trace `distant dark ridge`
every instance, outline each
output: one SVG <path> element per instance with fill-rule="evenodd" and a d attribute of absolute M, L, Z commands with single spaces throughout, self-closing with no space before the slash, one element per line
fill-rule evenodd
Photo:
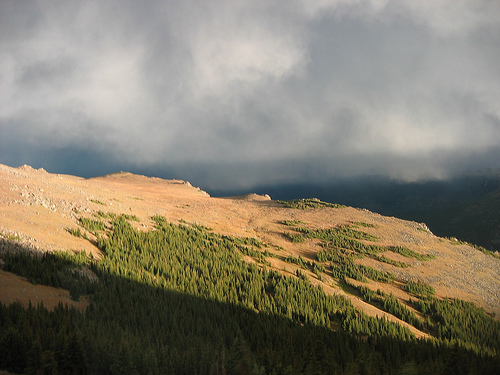
<path fill-rule="evenodd" d="M 500 251 L 500 189 L 499 189 L 473 200 L 450 207 L 423 212 L 409 213 L 408 216 L 414 219 L 426 222 L 436 235 L 444 237 L 455 237 L 460 240 L 479 245 L 489 250 Z"/>

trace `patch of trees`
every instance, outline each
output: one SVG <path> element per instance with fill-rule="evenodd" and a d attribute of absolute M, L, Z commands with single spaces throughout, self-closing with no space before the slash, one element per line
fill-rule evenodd
<path fill-rule="evenodd" d="M 430 285 L 424 282 L 419 280 L 415 281 L 413 280 L 409 280 L 406 284 L 403 289 L 410 293 L 415 295 L 418 296 L 433 296 L 435 293 L 435 289 Z"/>
<path fill-rule="evenodd" d="M 357 290 L 363 300 L 385 311 L 406 322 L 420 330 L 427 330 L 427 328 L 422 320 L 418 318 L 416 314 L 396 298 L 392 293 L 388 294 L 380 290 L 375 291 L 363 285 L 356 285 L 344 279 L 344 283 Z"/>
<path fill-rule="evenodd" d="M 398 267 L 403 268 L 407 268 L 411 266 L 408 263 L 396 261 L 392 259 L 386 257 L 382 255 L 374 255 L 373 258 L 374 259 L 380 262 L 385 263 Z"/>
<path fill-rule="evenodd" d="M 433 259 L 435 259 L 435 256 L 431 254 L 421 254 L 414 251 L 410 249 L 400 246 L 395 246 L 390 248 L 391 251 L 395 253 L 399 254 L 408 258 L 414 258 L 421 261 L 427 261 Z"/>
<path fill-rule="evenodd" d="M 423 314 L 428 316 L 434 322 L 435 328 L 435 334 L 437 338 L 453 345 L 459 345 L 476 351 L 482 354 L 487 354 L 499 356 L 500 350 L 500 321 L 493 319 L 485 313 L 483 309 L 479 308 L 472 303 L 457 299 L 451 299 L 447 298 L 443 300 L 438 299 L 434 297 L 426 297 L 418 301 L 417 307 Z"/>
<path fill-rule="evenodd" d="M 283 205 L 288 208 L 305 210 L 306 209 L 329 208 L 345 208 L 345 205 L 329 203 L 328 202 L 324 202 L 316 198 L 306 198 L 304 199 L 298 199 L 283 201 L 285 200 L 278 200 L 277 202 Z"/>

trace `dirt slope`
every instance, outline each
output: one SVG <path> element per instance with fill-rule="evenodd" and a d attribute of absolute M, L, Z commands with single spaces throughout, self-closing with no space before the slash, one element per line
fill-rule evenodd
<path fill-rule="evenodd" d="M 424 262 L 406 258 L 394 253 L 384 254 L 388 257 L 411 264 L 410 268 L 399 268 L 367 258 L 359 261 L 377 269 L 390 271 L 403 280 L 418 279 L 431 284 L 436 290 L 438 297 L 456 297 L 474 302 L 489 312 L 500 316 L 500 259 L 486 255 L 468 246 L 434 236 L 424 225 L 349 207 L 300 210 L 287 208 L 265 196 L 250 194 L 243 197 L 214 198 L 185 181 L 144 177 L 122 172 L 97 178 L 87 179 L 72 176 L 46 173 L 43 169 L 36 170 L 28 166 L 13 168 L 0 164 L 0 248 L 13 240 L 33 249 L 46 250 L 69 250 L 90 252 L 99 257 L 99 251 L 88 241 L 71 235 L 66 229 L 78 227 L 78 217 L 91 216 L 98 211 L 133 214 L 141 220 L 136 226 L 145 230 L 152 227 L 151 215 L 159 214 L 174 222 L 182 221 L 204 225 L 219 233 L 257 238 L 284 257 L 288 255 L 299 256 L 312 261 L 319 248 L 317 241 L 310 240 L 300 243 L 291 243 L 284 234 L 290 230 L 280 222 L 284 220 L 300 220 L 312 228 L 327 228 L 355 222 L 374 224 L 376 228 L 362 228 L 366 232 L 379 236 L 378 245 L 403 246 L 423 254 L 434 254 L 436 259 Z M 28 290 L 24 280 L 0 271 L 0 301 L 9 302 L 13 301 L 12 293 L 19 293 L 15 298 L 26 304 L 28 300 L 59 299 L 67 303 L 67 295 L 47 289 L 38 286 L 35 295 L 16 291 Z M 311 282 L 322 284 L 328 293 L 346 294 L 331 277 L 325 277 L 321 282 L 310 272 Z M 375 290 L 379 288 L 393 293 L 403 301 L 409 300 L 409 295 L 389 285 L 372 282 L 369 286 Z M 294 273 L 297 267 L 278 258 L 268 258 L 272 266 L 282 272 Z M 371 315 L 389 315 L 349 294 L 356 305 Z M 21 285 L 20 289 L 15 289 L 16 279 Z M 6 283 L 12 288 L 7 294 Z M 423 335 L 414 329 L 416 335 Z"/>

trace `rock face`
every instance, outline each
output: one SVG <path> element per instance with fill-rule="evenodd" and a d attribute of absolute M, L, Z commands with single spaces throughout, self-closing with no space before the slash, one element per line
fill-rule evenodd
<path fill-rule="evenodd" d="M 132 224 L 141 230 L 153 229 L 152 215 L 163 215 L 169 222 L 197 223 L 225 235 L 255 238 L 266 244 L 266 250 L 277 255 L 267 258 L 270 267 L 288 274 L 295 274 L 299 266 L 284 261 L 288 256 L 301 257 L 308 262 L 314 262 L 321 247 L 318 241 L 309 239 L 296 244 L 287 236 L 294 231 L 283 222 L 295 222 L 312 230 L 334 228 L 343 225 L 361 225 L 360 230 L 377 237 L 375 244 L 382 246 L 401 246 L 424 255 L 432 255 L 434 259 L 426 261 L 404 258 L 400 254 L 388 253 L 383 255 L 392 260 L 409 263 L 409 268 L 402 268 L 370 258 L 358 259 L 358 263 L 395 274 L 399 280 L 421 280 L 434 286 L 438 297 L 455 297 L 471 301 L 500 317 L 500 259 L 482 253 L 467 245 L 434 236 L 425 225 L 384 216 L 365 210 L 348 207 L 298 210 L 287 208 L 271 199 L 268 195 L 249 194 L 239 197 L 215 198 L 185 181 L 154 178 L 122 172 L 91 179 L 48 173 L 42 169 L 34 169 L 26 165 L 16 169 L 0 164 L 0 246 L 4 249 L 14 243 L 32 251 L 70 250 L 91 252 L 98 258 L 101 254 L 91 241 L 71 235 L 68 230 L 79 228 L 78 219 L 82 217 L 95 218 L 107 213 L 136 215 L 139 221 Z M 332 277 L 326 274 L 322 280 L 307 270 L 307 275 L 314 284 L 321 285 L 328 293 L 345 294 Z M 368 286 L 375 290 L 379 288 L 393 293 L 404 302 L 411 297 L 392 285 L 372 282 Z M 363 303 L 357 297 L 349 296 L 353 301 L 371 315 L 386 315 L 375 307 Z"/>

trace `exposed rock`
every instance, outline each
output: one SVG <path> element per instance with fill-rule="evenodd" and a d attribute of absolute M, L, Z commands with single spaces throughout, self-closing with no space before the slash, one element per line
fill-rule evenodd
<path fill-rule="evenodd" d="M 249 201 L 266 201 L 271 200 L 271 198 L 268 194 L 262 195 L 261 195 L 254 193 L 250 193 L 245 195 L 233 197 L 231 198 L 235 199 Z"/>

